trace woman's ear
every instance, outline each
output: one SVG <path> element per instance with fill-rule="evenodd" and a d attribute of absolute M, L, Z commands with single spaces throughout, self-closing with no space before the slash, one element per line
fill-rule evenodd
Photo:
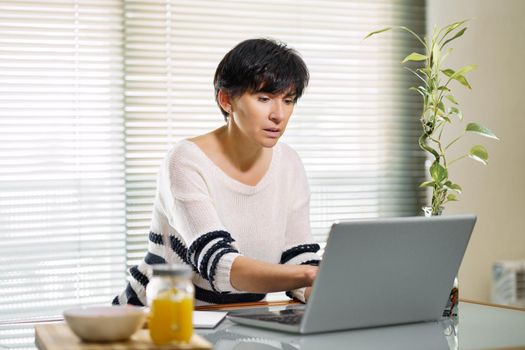
<path fill-rule="evenodd" d="M 229 94 L 228 93 L 221 89 L 218 93 L 218 101 L 221 107 L 224 111 L 230 115 L 232 113 L 232 109 L 231 98 Z"/>

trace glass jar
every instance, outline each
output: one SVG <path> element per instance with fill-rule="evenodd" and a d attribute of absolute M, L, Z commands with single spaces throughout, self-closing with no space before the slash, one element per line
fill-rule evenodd
<path fill-rule="evenodd" d="M 171 265 L 165 264 L 159 265 L 152 265 L 153 275 L 146 289 L 147 302 L 150 309 L 148 324 L 150 336 L 153 342 L 157 345 L 167 344 L 174 341 L 179 342 L 190 342 L 193 332 L 193 325 L 192 321 L 194 298 L 194 287 L 192 281 L 192 269 L 186 265 L 178 264 Z"/>

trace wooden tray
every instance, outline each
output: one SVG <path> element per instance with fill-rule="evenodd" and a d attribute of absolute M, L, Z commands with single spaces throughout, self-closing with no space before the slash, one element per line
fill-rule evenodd
<path fill-rule="evenodd" d="M 212 349 L 212 344 L 197 334 L 194 333 L 190 344 L 172 344 L 160 346 L 154 345 L 150 339 L 149 334 L 147 329 L 142 329 L 138 331 L 128 341 L 120 342 L 98 343 L 90 343 L 81 341 L 69 328 L 65 323 L 53 323 L 49 324 L 35 325 L 35 342 L 38 349 L 43 350 L 139 350 L 205 350 Z"/>

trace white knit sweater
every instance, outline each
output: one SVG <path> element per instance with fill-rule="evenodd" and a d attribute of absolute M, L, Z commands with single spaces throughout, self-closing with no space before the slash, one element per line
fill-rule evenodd
<path fill-rule="evenodd" d="M 148 252 L 141 264 L 130 269 L 129 283 L 125 291 L 113 300 L 113 304 L 125 304 L 146 305 L 145 289 L 151 276 L 150 264 L 165 263 L 185 263 L 191 265 L 195 272 L 193 280 L 196 290 L 196 304 L 244 302 L 255 301 L 265 298 L 264 294 L 245 293 L 237 290 L 230 284 L 230 271 L 233 260 L 240 255 L 271 263 L 292 264 L 318 264 L 320 257 L 315 253 L 320 249 L 311 236 L 309 220 L 309 188 L 303 165 L 296 152 L 281 142 L 272 149 L 272 158 L 268 171 L 256 186 L 249 186 L 230 177 L 211 161 L 196 144 L 185 139 L 173 147 L 164 160 L 160 169 L 150 231 Z M 295 297 L 303 301 L 303 289 L 291 292 Z"/>

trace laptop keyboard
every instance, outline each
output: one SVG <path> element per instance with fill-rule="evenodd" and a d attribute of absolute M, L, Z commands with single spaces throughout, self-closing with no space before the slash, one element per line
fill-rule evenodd
<path fill-rule="evenodd" d="M 275 322 L 283 324 L 292 325 L 298 325 L 301 321 L 302 317 L 298 315 L 290 315 L 286 316 L 259 316 L 255 318 L 262 321 L 273 322 Z"/>
<path fill-rule="evenodd" d="M 238 317 L 242 317 L 257 320 L 269 322 L 276 322 L 281 324 L 292 325 L 300 325 L 304 312 L 303 310 L 296 310 L 292 309 L 290 310 L 284 310 L 276 312 L 270 312 L 262 314 L 257 314 L 235 315 Z"/>

